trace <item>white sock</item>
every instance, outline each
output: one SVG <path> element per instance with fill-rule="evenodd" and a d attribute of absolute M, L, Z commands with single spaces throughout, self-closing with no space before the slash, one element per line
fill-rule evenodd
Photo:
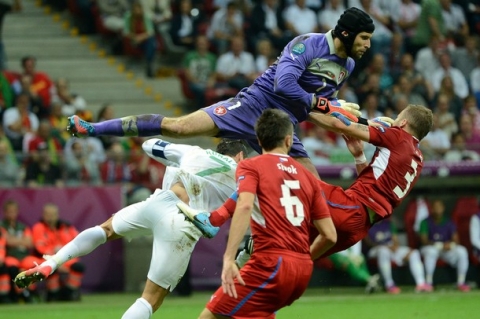
<path fill-rule="evenodd" d="M 47 265 L 52 267 L 52 273 L 61 265 L 67 261 L 73 258 L 86 255 L 102 244 L 106 242 L 107 237 L 105 231 L 99 226 L 95 226 L 87 229 L 78 234 L 73 240 L 68 243 L 63 247 L 54 255 L 49 259 L 41 265 Z"/>
<path fill-rule="evenodd" d="M 385 286 L 386 287 L 390 287 L 394 285 L 394 282 L 392 276 L 391 264 L 390 251 L 387 247 L 379 247 L 378 251 L 378 255 L 377 259 L 379 270 L 384 280 Z"/>
<path fill-rule="evenodd" d="M 143 298 L 138 298 L 135 302 L 135 303 L 131 305 L 123 315 L 121 319 L 150 319 L 152 314 L 152 308 L 150 304 Z"/>
<path fill-rule="evenodd" d="M 423 265 L 418 250 L 413 250 L 410 255 L 409 260 L 409 262 L 410 270 L 414 279 L 416 283 L 416 285 L 421 285 L 425 284 L 425 277 Z"/>

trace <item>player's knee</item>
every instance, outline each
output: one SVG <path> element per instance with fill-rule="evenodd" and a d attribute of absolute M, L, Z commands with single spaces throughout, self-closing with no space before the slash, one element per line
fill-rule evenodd
<path fill-rule="evenodd" d="M 377 248 L 377 252 L 378 256 L 388 256 L 390 255 L 390 251 L 388 247 L 384 246 L 380 246 Z"/>

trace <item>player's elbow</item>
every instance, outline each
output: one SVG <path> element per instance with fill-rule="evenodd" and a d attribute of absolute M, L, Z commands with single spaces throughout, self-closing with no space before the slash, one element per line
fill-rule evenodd
<path fill-rule="evenodd" d="M 289 94 L 291 86 L 292 81 L 296 81 L 294 78 L 287 75 L 282 75 L 284 76 L 275 78 L 274 85 L 274 92 L 279 95 L 282 96 L 286 96 Z"/>
<path fill-rule="evenodd" d="M 336 244 L 337 240 L 337 234 L 335 228 L 331 229 L 325 230 L 323 235 L 325 242 L 325 244 L 330 247 Z"/>

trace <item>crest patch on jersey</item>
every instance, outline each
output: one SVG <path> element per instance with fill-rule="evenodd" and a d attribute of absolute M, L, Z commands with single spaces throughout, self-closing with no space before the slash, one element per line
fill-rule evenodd
<path fill-rule="evenodd" d="M 302 43 L 298 43 L 294 45 L 292 49 L 292 53 L 296 55 L 299 55 L 304 53 L 306 48 L 304 44 Z"/>
<path fill-rule="evenodd" d="M 227 109 L 223 106 L 217 106 L 214 110 L 214 114 L 218 116 L 222 116 L 226 114 L 227 113 Z"/>

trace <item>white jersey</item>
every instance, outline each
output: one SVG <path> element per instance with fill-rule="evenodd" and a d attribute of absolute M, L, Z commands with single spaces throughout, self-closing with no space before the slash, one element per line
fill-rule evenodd
<path fill-rule="evenodd" d="M 162 189 L 167 190 L 171 188 L 176 182 L 181 182 L 186 190 L 190 200 L 189 205 L 193 208 L 205 211 L 212 211 L 221 206 L 224 202 L 236 189 L 235 172 L 237 164 L 232 158 L 220 154 L 211 150 L 206 150 L 196 146 L 170 143 L 161 139 L 150 139 L 143 143 L 143 150 L 151 157 L 167 166 L 163 181 Z"/>

